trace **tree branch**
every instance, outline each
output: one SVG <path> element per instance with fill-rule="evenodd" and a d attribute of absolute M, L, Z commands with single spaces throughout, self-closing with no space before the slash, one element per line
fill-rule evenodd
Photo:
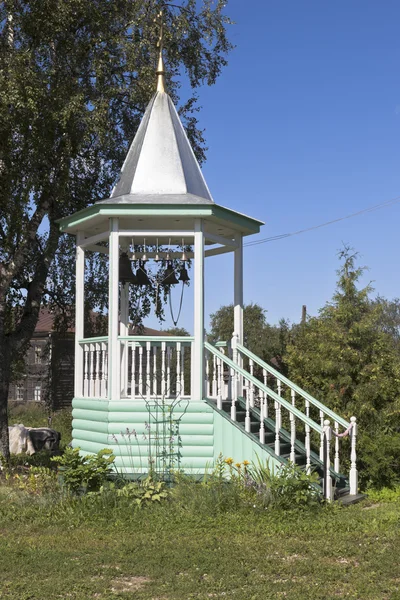
<path fill-rule="evenodd" d="M 11 350 L 14 356 L 18 353 L 32 336 L 38 320 L 47 277 L 51 261 L 57 248 L 60 235 L 59 226 L 51 220 L 49 234 L 45 250 L 39 257 L 34 276 L 28 289 L 22 316 L 18 325 L 10 336 L 10 344 Z"/>

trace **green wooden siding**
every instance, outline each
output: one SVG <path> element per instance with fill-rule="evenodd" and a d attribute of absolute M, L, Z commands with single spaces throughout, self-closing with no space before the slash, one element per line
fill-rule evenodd
<path fill-rule="evenodd" d="M 163 413 L 150 402 L 143 400 L 121 400 L 117 401 L 75 398 L 73 402 L 73 447 L 79 447 L 83 454 L 94 453 L 104 448 L 112 449 L 116 457 L 116 467 L 120 472 L 133 473 L 146 473 L 148 466 L 148 460 L 150 455 L 154 458 L 157 444 L 154 439 L 157 429 L 159 440 L 163 439 Z M 171 418 L 179 420 L 171 442 L 167 424 L 165 442 L 160 442 L 160 446 L 171 445 L 173 452 L 179 451 L 181 457 L 178 466 L 188 474 L 201 475 L 212 468 L 219 455 L 233 458 L 235 462 L 254 461 L 258 457 L 262 460 L 268 459 L 272 468 L 278 464 L 277 460 L 247 434 L 207 402 L 182 401 L 174 407 Z"/>

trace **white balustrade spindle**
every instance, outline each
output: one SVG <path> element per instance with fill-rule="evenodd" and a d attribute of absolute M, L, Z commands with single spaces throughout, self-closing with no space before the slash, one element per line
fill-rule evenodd
<path fill-rule="evenodd" d="M 213 398 L 216 398 L 217 396 L 217 358 L 215 354 L 213 356 L 213 365 L 212 370 L 213 374 L 212 385 L 212 394 Z"/>
<path fill-rule="evenodd" d="M 266 419 L 268 418 L 268 396 L 266 391 L 263 391 L 263 418 Z M 265 368 L 263 370 L 263 378 L 264 386 L 267 387 L 267 372 Z"/>
<path fill-rule="evenodd" d="M 280 455 L 280 440 L 281 418 L 281 404 L 277 401 L 275 401 L 275 454 Z M 282 392 L 281 382 L 278 378 L 277 383 L 277 392 L 280 397 Z"/>
<path fill-rule="evenodd" d="M 138 382 L 139 396 L 143 398 L 143 349 L 142 345 L 139 345 L 138 351 L 139 355 L 139 365 Z"/>
<path fill-rule="evenodd" d="M 135 398 L 136 396 L 136 346 L 135 342 L 133 342 L 130 347 L 131 347 L 131 398 Z"/>
<path fill-rule="evenodd" d="M 87 345 L 85 345 L 84 348 L 84 397 L 88 397 L 89 395 L 89 369 L 88 365 L 89 357 L 89 353 Z"/>
<path fill-rule="evenodd" d="M 181 396 L 181 391 L 180 387 L 181 379 L 181 344 L 179 341 L 176 346 L 176 396 Z"/>
<path fill-rule="evenodd" d="M 250 403 L 251 408 L 254 408 L 255 403 L 254 400 L 255 391 L 253 382 L 249 382 Z M 254 377 L 254 362 L 251 358 L 249 361 L 249 365 L 250 375 Z"/>
<path fill-rule="evenodd" d="M 186 350 L 184 345 L 182 345 L 181 354 L 181 359 L 180 374 L 181 372 L 180 379 L 180 395 L 183 396 L 185 395 L 185 379 L 184 375 L 185 375 L 184 371 L 185 353 Z"/>
<path fill-rule="evenodd" d="M 320 447 L 319 456 L 321 461 L 323 461 L 324 445 L 324 422 L 325 416 L 324 418 L 324 413 L 321 409 L 319 413 L 320 415 L 321 430 L 320 439 Z"/>
<path fill-rule="evenodd" d="M 101 352 L 99 343 L 96 343 L 95 346 L 96 365 L 95 370 L 95 397 L 100 397 L 100 356 Z"/>
<path fill-rule="evenodd" d="M 152 385 L 151 392 L 153 396 L 157 396 L 157 388 L 158 390 L 157 381 L 157 346 L 154 345 L 152 348 L 152 354 L 151 352 L 152 358 Z"/>
<path fill-rule="evenodd" d="M 248 434 L 251 430 L 251 426 L 250 407 L 250 402 L 249 395 L 250 394 L 246 393 L 246 408 L 245 425 L 245 429 Z M 246 380 L 245 383 L 246 385 Z"/>
<path fill-rule="evenodd" d="M 335 472 L 339 473 L 340 467 L 339 446 L 339 424 L 336 420 L 334 423 L 335 433 L 335 449 L 334 464 L 334 468 Z"/>
<path fill-rule="evenodd" d="M 165 398 L 166 394 L 166 343 L 163 341 L 161 344 L 161 377 L 162 375 L 161 382 L 161 392 L 162 398 Z"/>
<path fill-rule="evenodd" d="M 291 444 L 290 459 L 293 464 L 295 463 L 295 453 L 296 431 L 296 423 L 294 414 L 290 411 L 290 422 L 291 440 Z M 291 398 L 292 406 L 295 407 L 295 398 L 296 400 L 295 392 L 292 388 L 291 390 Z"/>
<path fill-rule="evenodd" d="M 106 357 L 107 347 L 106 345 L 103 341 L 101 344 L 101 385 L 100 394 L 101 398 L 105 398 L 107 394 L 106 383 Z"/>
<path fill-rule="evenodd" d="M 211 398 L 211 392 L 210 371 L 210 357 L 209 352 L 206 352 L 205 362 L 206 376 L 206 394 L 207 398 Z"/>
<path fill-rule="evenodd" d="M 94 398 L 95 394 L 95 344 L 91 344 L 90 347 L 90 370 L 89 391 L 89 396 Z"/>
<path fill-rule="evenodd" d="M 151 342 L 147 341 L 149 342 L 146 342 L 146 398 L 148 399 L 150 398 L 151 390 Z"/>
<path fill-rule="evenodd" d="M 330 420 L 326 419 L 323 424 L 324 448 L 324 494 L 327 501 L 332 501 L 332 479 L 330 475 L 330 449 L 331 435 Z"/>
<path fill-rule="evenodd" d="M 166 393 L 166 397 L 170 397 L 171 395 L 171 362 L 172 348 L 169 346 L 167 346 L 167 357 L 166 355 L 167 361 L 167 380 Z"/>

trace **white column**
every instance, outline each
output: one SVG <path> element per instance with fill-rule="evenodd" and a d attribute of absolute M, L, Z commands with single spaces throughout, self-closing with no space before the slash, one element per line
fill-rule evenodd
<path fill-rule="evenodd" d="M 194 244 L 194 342 L 194 360 L 192 364 L 193 368 L 193 381 L 192 400 L 202 400 L 204 396 L 204 382 L 205 378 L 204 365 L 204 243 L 203 224 L 201 219 L 196 219 L 195 223 Z"/>
<path fill-rule="evenodd" d="M 121 288 L 121 301 L 120 336 L 128 336 L 129 324 L 129 284 L 125 283 Z M 128 341 L 123 341 L 121 347 L 121 386 L 122 394 L 127 398 L 128 390 Z"/>
<path fill-rule="evenodd" d="M 117 400 L 120 398 L 120 357 L 118 336 L 119 312 L 119 241 L 118 232 L 119 222 L 117 218 L 110 218 L 110 224 L 109 247 L 109 304 L 108 327 L 108 399 Z"/>
<path fill-rule="evenodd" d="M 234 254 L 234 332 L 237 333 L 239 343 L 243 345 L 243 239 L 241 234 L 235 234 L 235 240 L 238 244 L 238 248 L 235 249 Z"/>
<path fill-rule="evenodd" d="M 85 252 L 81 245 L 85 235 L 81 232 L 77 234 L 76 245 L 76 289 L 75 312 L 75 352 L 74 383 L 74 396 L 79 398 L 83 396 L 83 381 L 84 359 L 84 351 L 82 347 L 79 343 L 79 340 L 84 338 L 84 283 L 85 261 Z"/>

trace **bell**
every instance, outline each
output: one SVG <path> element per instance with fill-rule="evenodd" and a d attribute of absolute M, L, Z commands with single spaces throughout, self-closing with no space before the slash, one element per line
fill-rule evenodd
<path fill-rule="evenodd" d="M 176 275 L 171 262 L 168 262 L 167 267 L 165 271 L 163 281 L 162 280 L 162 285 L 174 285 L 178 283 L 178 278 L 177 280 Z"/>
<path fill-rule="evenodd" d="M 179 280 L 185 283 L 191 280 L 188 274 L 187 270 L 185 266 L 183 266 L 180 271 Z"/>
<path fill-rule="evenodd" d="M 119 262 L 119 280 L 123 285 L 126 283 L 134 284 L 137 283 L 137 279 L 133 271 L 132 272 L 131 262 L 126 252 L 123 252 L 120 257 Z"/>
<path fill-rule="evenodd" d="M 140 285 L 144 286 L 151 285 L 151 283 L 146 271 L 144 262 L 140 260 L 139 265 L 139 266 L 136 273 L 137 284 Z"/>

